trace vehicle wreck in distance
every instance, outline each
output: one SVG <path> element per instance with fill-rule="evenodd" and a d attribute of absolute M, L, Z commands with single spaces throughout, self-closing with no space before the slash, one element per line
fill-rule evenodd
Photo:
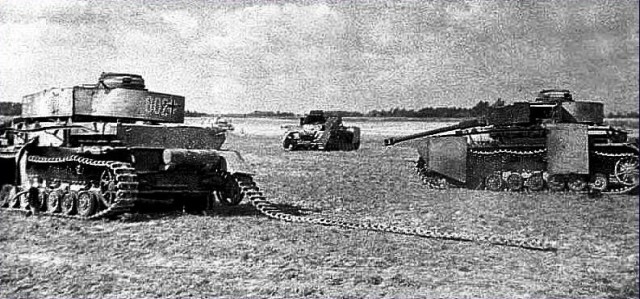
<path fill-rule="evenodd" d="M 283 137 L 283 148 L 290 151 L 303 149 L 308 150 L 357 150 L 360 146 L 360 128 L 352 126 L 344 126 L 340 116 L 329 116 L 320 110 L 312 110 L 310 113 L 301 118 L 299 126 L 288 127 Z"/>

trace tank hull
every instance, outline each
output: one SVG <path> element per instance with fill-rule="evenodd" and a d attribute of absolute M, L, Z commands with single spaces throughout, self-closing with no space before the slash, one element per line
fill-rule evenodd
<path fill-rule="evenodd" d="M 592 191 L 608 193 L 636 193 L 639 182 L 638 175 L 638 146 L 631 143 L 595 143 L 593 136 L 598 130 L 582 124 L 555 124 L 546 127 L 542 138 L 528 144 L 515 144 L 472 141 L 480 137 L 471 135 L 457 136 L 430 137 L 418 142 L 419 161 L 417 167 L 425 183 L 436 188 L 442 188 L 446 186 L 457 186 L 472 189 L 483 189 L 495 191 L 539 191 L 544 190 L 585 192 Z"/>
<path fill-rule="evenodd" d="M 541 91 L 535 101 L 514 103 L 506 106 L 500 99 L 492 106 L 484 117 L 441 128 L 415 134 L 384 139 L 386 146 L 413 139 L 426 138 L 418 143 L 419 159 L 416 168 L 425 183 L 435 188 L 452 185 L 475 189 L 504 190 L 518 191 L 523 190 L 538 191 L 548 189 L 555 191 L 569 190 L 578 192 L 587 191 L 618 193 L 636 193 L 639 182 L 638 143 L 630 141 L 624 131 L 603 125 L 604 107 L 602 103 L 581 101 L 574 101 L 569 90 L 552 89 Z"/>
<path fill-rule="evenodd" d="M 211 208 L 216 200 L 225 205 L 236 205 L 244 198 L 237 180 L 251 176 L 251 172 L 239 153 L 220 149 L 226 138 L 224 128 L 183 125 L 185 97 L 148 91 L 144 87 L 144 80 L 138 75 L 108 73 L 101 76 L 98 84 L 77 86 L 69 88 L 53 88 L 23 97 L 23 114 L 10 125 L 3 126 L 0 141 L 0 166 L 9 174 L 0 178 L 0 207 L 5 208 L 82 219 L 94 219 L 114 216 L 141 208 L 141 203 L 192 210 L 203 210 Z"/>

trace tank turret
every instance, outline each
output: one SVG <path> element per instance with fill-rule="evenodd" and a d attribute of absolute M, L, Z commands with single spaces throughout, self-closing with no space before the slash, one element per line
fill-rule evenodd
<path fill-rule="evenodd" d="M 420 139 L 417 143 L 419 155 L 417 168 L 426 183 L 431 187 L 457 186 L 475 189 L 480 188 L 498 191 L 503 190 L 517 191 L 527 189 L 534 191 L 545 189 L 560 191 L 567 189 L 579 192 L 589 190 L 622 193 L 636 191 L 639 181 L 637 144 L 628 140 L 626 131 L 603 125 L 604 115 L 603 104 L 597 102 L 575 101 L 568 90 L 542 90 L 534 101 L 494 105 L 492 111 L 486 117 L 411 135 L 384 139 L 385 146 L 414 139 Z"/>
<path fill-rule="evenodd" d="M 581 123 L 597 125 L 602 125 L 604 118 L 604 111 L 603 104 L 598 102 L 574 101 L 571 94 L 568 90 L 560 90 L 553 89 L 541 91 L 535 101 L 527 102 L 516 102 L 510 105 L 499 105 L 495 107 L 488 117 L 488 125 L 504 126 L 528 124 L 553 123 Z"/>

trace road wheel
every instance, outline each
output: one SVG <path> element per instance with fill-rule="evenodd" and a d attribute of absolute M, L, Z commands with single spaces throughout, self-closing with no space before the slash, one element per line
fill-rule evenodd
<path fill-rule="evenodd" d="M 544 180 L 542 174 L 538 173 L 536 173 L 527 179 L 526 184 L 531 191 L 541 191 L 544 187 Z"/>
<path fill-rule="evenodd" d="M 68 215 L 72 215 L 75 211 L 76 209 L 78 192 L 76 191 L 71 191 L 69 192 L 68 192 L 62 197 L 60 207 L 61 205 L 61 210 L 64 214 Z"/>
<path fill-rule="evenodd" d="M 567 186 L 571 191 L 578 192 L 585 190 L 588 185 L 587 181 L 586 180 L 583 176 L 577 175 L 572 175 L 568 178 L 567 182 Z"/>
<path fill-rule="evenodd" d="M 41 190 L 38 195 L 33 202 L 31 199 L 29 203 L 32 208 L 38 211 L 43 211 L 47 209 L 47 205 L 46 207 L 48 197 L 49 197 L 50 192 L 46 190 Z"/>
<path fill-rule="evenodd" d="M 602 192 L 607 190 L 609 182 L 608 177 L 604 174 L 600 173 L 596 173 L 591 177 L 590 184 L 591 189 Z"/>
<path fill-rule="evenodd" d="M 29 208 L 31 202 L 35 204 L 42 199 L 40 199 L 41 193 L 38 188 L 32 187 L 31 187 L 25 195 L 19 197 L 19 207 L 23 209 L 25 209 Z M 38 209 L 36 208 L 36 210 L 40 210 Z"/>
<path fill-rule="evenodd" d="M 488 190 L 495 191 L 501 191 L 504 187 L 504 182 L 500 174 L 492 174 L 488 176 L 487 176 L 485 180 L 485 185 Z"/>
<path fill-rule="evenodd" d="M 48 196 L 46 202 L 46 207 L 47 211 L 52 213 L 56 213 L 60 212 L 61 208 L 61 204 L 62 192 L 58 191 L 52 191 Z"/>
<path fill-rule="evenodd" d="M 507 188 L 511 191 L 519 191 L 523 188 L 524 184 L 524 180 L 520 174 L 516 173 L 511 173 L 507 178 Z"/>
<path fill-rule="evenodd" d="M 557 174 L 549 176 L 547 183 L 549 187 L 550 190 L 555 191 L 562 191 L 565 189 L 566 185 L 564 176 Z"/>
<path fill-rule="evenodd" d="M 88 191 L 82 191 L 78 193 L 77 204 L 77 213 L 82 216 L 87 217 L 92 215 L 96 212 L 98 204 L 96 196 L 92 193 Z"/>
<path fill-rule="evenodd" d="M 7 184 L 5 186 L 4 184 L 0 190 L 0 207 L 4 207 L 8 206 L 12 196 L 15 195 L 15 188 L 13 185 Z"/>

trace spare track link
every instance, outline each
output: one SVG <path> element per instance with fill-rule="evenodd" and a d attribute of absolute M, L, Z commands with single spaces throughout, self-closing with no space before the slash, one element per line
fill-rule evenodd
<path fill-rule="evenodd" d="M 28 162 L 32 163 L 49 164 L 60 164 L 73 162 L 82 165 L 94 167 L 100 167 L 111 170 L 115 176 L 115 200 L 107 207 L 90 216 L 72 215 L 61 213 L 53 213 L 46 211 L 37 211 L 38 215 L 44 215 L 56 217 L 84 220 L 93 220 L 111 217 L 128 212 L 131 210 L 136 199 L 138 186 L 137 177 L 135 170 L 129 163 L 118 161 L 108 161 L 92 159 L 75 155 L 63 157 L 56 157 L 28 156 Z M 23 212 L 30 212 L 26 209 L 9 207 L 5 209 Z M 26 191 L 16 192 L 16 197 L 21 196 L 26 196 Z M 90 189 L 86 190 L 95 192 L 95 190 Z M 102 196 L 100 194 L 95 195 Z"/>
<path fill-rule="evenodd" d="M 546 251 L 553 251 L 557 250 L 555 242 L 550 242 L 546 240 L 527 238 L 514 238 L 497 235 L 485 235 L 461 233 L 443 232 L 436 229 L 426 229 L 375 223 L 362 223 L 345 221 L 306 215 L 303 216 L 293 215 L 281 209 L 266 199 L 264 195 L 259 189 L 250 177 L 236 177 L 245 197 L 249 199 L 250 203 L 261 213 L 270 218 L 287 222 L 316 224 L 358 230 L 365 230 L 398 234 L 415 236 L 434 239 L 439 239 L 482 243 L 523 248 L 526 249 Z"/>
<path fill-rule="evenodd" d="M 441 190 L 449 188 L 452 184 L 444 177 L 429 171 L 425 166 L 423 161 L 419 159 L 416 163 L 414 167 L 415 172 L 419 175 L 422 182 L 429 189 Z M 517 155 L 525 157 L 527 156 L 531 157 L 540 154 L 545 153 L 546 149 L 527 151 L 519 151 L 499 149 L 498 150 L 488 151 L 473 151 L 472 154 L 479 155 L 497 155 L 504 154 Z M 611 158 L 634 157 L 638 158 L 638 154 L 628 153 L 609 153 L 601 151 L 595 151 L 594 155 L 604 158 Z M 638 185 L 635 185 L 602 191 L 599 193 L 606 194 L 625 194 L 633 192 L 637 189 Z M 583 191 L 579 193 L 586 193 L 589 191 Z M 574 191 L 566 191 L 570 193 Z"/>

